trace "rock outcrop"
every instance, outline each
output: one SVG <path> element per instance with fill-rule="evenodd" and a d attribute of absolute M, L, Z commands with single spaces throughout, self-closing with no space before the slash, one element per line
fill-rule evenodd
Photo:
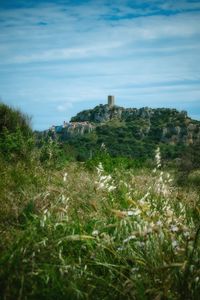
<path fill-rule="evenodd" d="M 135 131 L 135 135 L 140 139 L 149 136 L 152 138 L 156 136 L 160 142 L 167 143 L 172 144 L 170 145 L 181 143 L 188 145 L 193 144 L 200 140 L 200 122 L 192 119 L 188 117 L 187 112 L 183 111 L 179 112 L 179 111 L 175 109 L 161 108 L 154 109 L 146 107 L 138 109 L 134 108 L 125 108 L 117 106 L 110 107 L 107 105 L 100 105 L 92 109 L 86 110 L 79 113 L 71 119 L 71 122 L 88 122 L 94 126 L 100 126 L 107 123 L 111 122 L 115 120 L 122 121 L 128 126 L 131 124 Z"/>

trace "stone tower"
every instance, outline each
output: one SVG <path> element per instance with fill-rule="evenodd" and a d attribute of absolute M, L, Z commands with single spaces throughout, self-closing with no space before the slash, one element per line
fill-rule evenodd
<path fill-rule="evenodd" d="M 108 105 L 109 107 L 113 107 L 115 104 L 115 100 L 114 96 L 109 95 L 108 98 Z"/>

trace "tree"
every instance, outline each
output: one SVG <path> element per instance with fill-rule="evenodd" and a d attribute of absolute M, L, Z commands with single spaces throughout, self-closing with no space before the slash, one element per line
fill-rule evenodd
<path fill-rule="evenodd" d="M 14 161 L 18 160 L 23 158 L 23 159 L 28 157 L 33 146 L 33 133 L 30 124 L 30 117 L 24 114 L 19 110 L 12 108 L 5 104 L 0 103 L 0 149 L 1 155 L 4 159 Z"/>

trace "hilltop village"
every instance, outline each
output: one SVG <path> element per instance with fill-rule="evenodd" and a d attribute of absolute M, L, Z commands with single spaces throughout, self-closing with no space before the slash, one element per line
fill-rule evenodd
<path fill-rule="evenodd" d="M 69 133 L 76 133 L 78 134 L 89 133 L 96 127 L 87 121 L 83 122 L 66 122 L 64 121 L 63 125 L 55 126 L 53 125 L 50 129 L 51 132 L 56 133 L 64 133 L 62 132 L 67 131 Z"/>
<path fill-rule="evenodd" d="M 80 134 L 89 133 L 94 130 L 96 126 L 88 121 L 73 121 L 68 122 L 64 121 L 62 125 L 57 126 L 53 125 L 49 130 L 53 133 L 57 133 L 57 134 L 66 132 L 74 134 Z M 108 102 L 107 105 L 110 110 L 115 104 L 115 101 L 114 96 L 110 96 L 109 94 L 108 98 Z M 73 118 L 71 119 L 73 120 Z"/>

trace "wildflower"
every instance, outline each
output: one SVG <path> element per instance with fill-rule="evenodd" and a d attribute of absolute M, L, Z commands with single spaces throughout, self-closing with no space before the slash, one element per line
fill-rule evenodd
<path fill-rule="evenodd" d="M 122 247 L 119 247 L 118 246 L 117 251 L 123 251 L 125 248 L 121 246 Z"/>
<path fill-rule="evenodd" d="M 100 162 L 98 166 L 99 167 L 96 167 L 98 174 L 100 175 L 104 170 L 101 162 Z"/>
<path fill-rule="evenodd" d="M 132 235 L 130 236 L 122 241 L 124 242 L 122 243 L 126 243 L 130 241 L 131 240 L 136 239 L 136 236 L 134 235 Z"/>
<path fill-rule="evenodd" d="M 105 185 L 109 183 L 112 179 L 110 175 L 106 176 L 100 176 L 99 181 L 99 182 L 104 184 Z"/>
<path fill-rule="evenodd" d="M 180 230 L 179 229 L 176 225 L 171 225 L 171 230 L 172 232 L 176 232 Z"/>
<path fill-rule="evenodd" d="M 138 201 L 140 205 L 140 206 L 144 206 L 146 204 L 144 200 L 142 199 Z"/>
<path fill-rule="evenodd" d="M 92 236 L 98 236 L 99 235 L 99 231 L 97 230 L 95 230 L 92 232 Z"/>
<path fill-rule="evenodd" d="M 138 209 L 134 209 L 136 210 L 131 210 L 127 211 L 127 216 L 137 216 L 141 214 L 141 211 Z"/>
<path fill-rule="evenodd" d="M 132 273 L 138 272 L 139 271 L 139 267 L 133 267 L 131 270 Z"/>
<path fill-rule="evenodd" d="M 103 182 L 102 182 L 100 183 L 99 183 L 98 187 L 99 189 L 103 189 L 105 186 Z"/>
<path fill-rule="evenodd" d="M 182 234 L 186 237 L 189 237 L 190 235 L 191 234 L 187 231 Z"/>
<path fill-rule="evenodd" d="M 145 242 L 141 241 L 143 242 L 138 241 L 137 244 L 139 247 L 144 247 L 145 246 Z"/>
<path fill-rule="evenodd" d="M 69 175 L 65 172 L 63 177 L 63 181 L 66 182 L 67 178 L 67 175 Z"/>
<path fill-rule="evenodd" d="M 177 248 L 178 246 L 178 242 L 175 240 L 172 241 L 172 246 L 173 248 Z"/>
<path fill-rule="evenodd" d="M 156 222 L 156 225 L 161 226 L 163 226 L 163 224 L 160 220 Z"/>
<path fill-rule="evenodd" d="M 168 194 L 168 190 L 166 185 L 163 185 L 163 187 L 162 192 L 164 196 L 167 196 Z"/>
<path fill-rule="evenodd" d="M 95 182 L 97 185 L 97 189 L 107 189 L 109 193 L 110 192 L 112 191 L 116 188 L 113 184 L 113 181 L 111 175 L 103 175 L 104 170 L 102 165 L 100 162 L 97 168 L 97 172 L 99 177 L 99 180 Z"/>
<path fill-rule="evenodd" d="M 105 153 L 107 151 L 106 146 L 103 142 L 101 145 L 101 151 L 102 149 Z"/>
<path fill-rule="evenodd" d="M 156 164 L 157 168 L 161 167 L 161 158 L 160 149 L 159 146 L 156 150 L 155 161 L 156 159 Z"/>
<path fill-rule="evenodd" d="M 110 192 L 116 189 L 116 187 L 114 186 L 109 186 L 108 189 L 109 193 Z"/>

